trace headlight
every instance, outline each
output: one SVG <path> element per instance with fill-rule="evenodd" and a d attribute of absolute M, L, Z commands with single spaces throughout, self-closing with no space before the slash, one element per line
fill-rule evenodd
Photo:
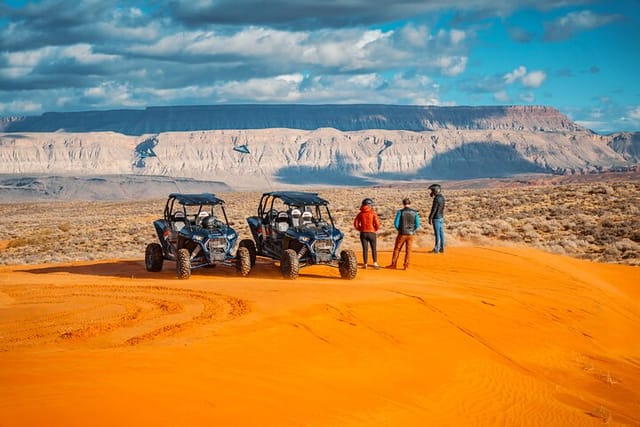
<path fill-rule="evenodd" d="M 199 242 L 203 240 L 203 236 L 201 235 L 194 235 L 193 238 L 194 241 L 198 241 Z"/>
<path fill-rule="evenodd" d="M 300 236 L 299 239 L 300 241 L 305 242 L 309 242 L 310 238 L 305 236 Z"/>

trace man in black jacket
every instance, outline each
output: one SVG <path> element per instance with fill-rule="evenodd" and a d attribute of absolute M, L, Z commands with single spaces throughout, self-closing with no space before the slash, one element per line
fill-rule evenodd
<path fill-rule="evenodd" d="M 435 246 L 431 253 L 444 253 L 444 245 L 445 241 L 444 232 L 444 219 L 445 199 L 441 192 L 441 186 L 438 184 L 433 184 L 428 188 L 431 190 L 430 195 L 433 199 L 432 207 L 429 216 L 429 224 L 433 225 L 435 240 Z"/>
<path fill-rule="evenodd" d="M 402 247 L 406 245 L 404 263 L 404 270 L 408 269 L 411 255 L 414 235 L 420 226 L 420 220 L 418 212 L 410 207 L 411 201 L 406 197 L 403 201 L 403 209 L 398 210 L 395 218 L 394 225 L 398 232 L 395 243 L 391 264 L 386 268 L 397 269 L 397 263 Z"/>

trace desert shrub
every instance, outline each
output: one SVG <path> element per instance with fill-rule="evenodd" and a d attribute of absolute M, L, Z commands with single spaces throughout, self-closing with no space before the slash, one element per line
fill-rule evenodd
<path fill-rule="evenodd" d="M 575 252 L 578 250 L 578 246 L 576 242 L 572 240 L 564 240 L 558 243 L 567 251 L 570 252 Z"/>
<path fill-rule="evenodd" d="M 14 248 L 18 248 L 29 245 L 30 243 L 29 239 L 23 238 L 17 238 L 9 241 L 6 246 L 9 249 Z"/>
<path fill-rule="evenodd" d="M 607 216 L 600 219 L 599 224 L 600 227 L 609 228 L 614 228 L 616 224 L 612 218 L 608 216 Z"/>
<path fill-rule="evenodd" d="M 552 229 L 548 221 L 540 221 L 533 224 L 536 231 L 547 233 L 551 232 Z"/>
<path fill-rule="evenodd" d="M 504 220 L 500 219 L 496 220 L 491 221 L 491 225 L 496 229 L 498 233 L 502 233 L 500 234 L 506 233 L 512 230 L 512 225 L 508 222 Z"/>
<path fill-rule="evenodd" d="M 613 257 L 617 257 L 621 255 L 620 251 L 614 242 L 606 245 L 604 252 L 605 255 Z"/>
<path fill-rule="evenodd" d="M 627 238 L 625 238 L 621 240 L 614 243 L 614 244 L 618 250 L 623 252 L 630 251 L 639 251 L 640 249 L 640 244 L 637 243 Z"/>
<path fill-rule="evenodd" d="M 540 237 L 538 233 L 534 230 L 530 230 L 530 231 L 525 232 L 523 236 L 525 241 L 530 242 L 536 240 Z"/>
<path fill-rule="evenodd" d="M 509 231 L 508 233 L 502 234 L 498 236 L 499 239 L 504 240 L 512 241 L 516 242 L 521 240 L 521 235 L 518 233 L 514 231 Z"/>

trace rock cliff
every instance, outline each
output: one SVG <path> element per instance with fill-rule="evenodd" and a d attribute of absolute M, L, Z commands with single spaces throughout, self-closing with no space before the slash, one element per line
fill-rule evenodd
<path fill-rule="evenodd" d="M 8 179 L 0 180 L 0 188 L 31 187 L 52 193 L 55 186 L 74 188 L 73 180 L 57 180 L 50 177 L 70 177 L 87 180 L 100 176 L 84 188 L 99 186 L 109 176 L 135 176 L 134 180 L 118 178 L 115 185 L 136 185 L 138 189 L 157 182 L 156 176 L 198 181 L 200 186 L 214 185 L 218 188 L 244 189 L 320 185 L 368 185 L 417 180 L 436 180 L 498 177 L 526 173 L 576 174 L 637 168 L 640 150 L 640 133 L 626 133 L 602 136 L 579 126 L 553 108 L 524 106 L 494 107 L 433 107 L 369 105 L 230 105 L 189 107 L 158 107 L 141 110 L 98 111 L 74 113 L 49 113 L 36 117 L 17 117 L 0 120 L 4 133 L 0 133 L 0 173 Z M 15 181 L 16 177 L 35 177 L 32 181 Z"/>
<path fill-rule="evenodd" d="M 608 144 L 612 149 L 622 155 L 624 159 L 634 163 L 640 163 L 640 132 L 630 133 L 632 132 L 625 132 L 621 133 L 617 133 L 610 136 Z"/>
<path fill-rule="evenodd" d="M 344 131 L 353 131 L 375 129 L 421 131 L 445 129 L 478 130 L 557 131 L 584 131 L 581 127 L 553 108 L 542 106 L 459 106 L 453 107 L 386 105 L 274 105 L 250 104 L 243 105 L 186 106 L 168 107 L 150 107 L 143 110 L 123 110 L 47 113 L 40 116 L 18 117 L 0 123 L 0 131 L 13 132 L 54 132 L 58 131 L 77 132 L 111 131 L 129 135 L 137 135 L 176 131 L 288 128 L 293 129 L 312 130 L 320 128 L 332 128 Z"/>
<path fill-rule="evenodd" d="M 35 174 L 80 176 L 101 175 L 131 175 L 170 176 L 223 182 L 234 188 L 266 188 L 272 184 L 298 184 L 363 185 L 402 180 L 429 179 L 459 179 L 485 177 L 498 177 L 521 173 L 582 173 L 605 170 L 630 164 L 627 158 L 610 147 L 608 138 L 587 131 L 562 133 L 495 130 L 442 130 L 423 132 L 401 130 L 374 130 L 345 132 L 329 128 L 308 131 L 288 129 L 228 130 L 185 132 L 168 132 L 152 135 L 130 136 L 109 132 L 71 133 L 0 133 L 0 174 Z M 243 145 L 250 151 L 244 154 L 236 150 Z"/>

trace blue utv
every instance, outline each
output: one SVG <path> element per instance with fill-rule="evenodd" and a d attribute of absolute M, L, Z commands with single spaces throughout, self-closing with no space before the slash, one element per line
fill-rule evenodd
<path fill-rule="evenodd" d="M 251 256 L 251 263 L 254 264 L 257 255 L 281 261 L 280 267 L 283 277 L 287 279 L 297 279 L 300 268 L 312 265 L 326 265 L 337 267 L 343 279 L 354 279 L 357 274 L 357 263 L 355 251 L 347 249 L 337 253 L 345 235 L 336 228 L 328 206 L 329 202 L 316 193 L 292 191 L 276 191 L 263 194 L 259 203 L 257 215 L 246 218 L 254 240 L 242 240 L 239 246 L 248 248 Z"/>
<path fill-rule="evenodd" d="M 153 222 L 160 243 L 152 243 L 146 246 L 145 257 L 146 269 L 151 272 L 161 272 L 164 260 L 176 261 L 177 278 L 188 279 L 193 269 L 221 264 L 234 266 L 241 276 L 246 276 L 251 270 L 251 259 L 249 250 L 245 247 L 238 247 L 236 254 L 232 256 L 238 237 L 236 231 L 229 225 L 223 200 L 211 193 L 195 194 L 185 194 L 171 193 L 165 205 L 163 218 Z"/>

